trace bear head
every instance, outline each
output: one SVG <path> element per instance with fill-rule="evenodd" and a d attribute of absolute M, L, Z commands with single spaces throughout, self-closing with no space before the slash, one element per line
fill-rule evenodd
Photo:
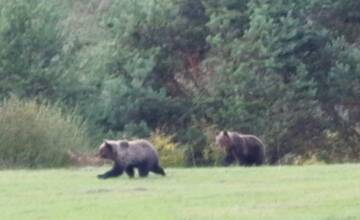
<path fill-rule="evenodd" d="M 126 150 L 129 146 L 129 142 L 124 140 L 117 141 L 105 140 L 104 141 L 100 146 L 99 149 L 98 156 L 104 159 L 116 160 L 118 152 L 118 150 L 122 151 Z"/>
<path fill-rule="evenodd" d="M 114 157 L 114 149 L 113 144 L 106 140 L 99 146 L 99 149 L 98 156 L 104 159 L 113 159 Z"/>
<path fill-rule="evenodd" d="M 227 148 L 231 146 L 232 140 L 228 131 L 221 131 L 216 137 L 216 144 L 220 146 L 222 148 Z"/>

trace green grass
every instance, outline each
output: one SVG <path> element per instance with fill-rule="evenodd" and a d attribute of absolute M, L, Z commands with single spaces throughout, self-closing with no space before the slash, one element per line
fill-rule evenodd
<path fill-rule="evenodd" d="M 271 167 L 249 168 L 234 167 L 228 168 L 166 169 L 168 176 L 164 178 L 152 175 L 144 179 L 136 178 L 131 180 L 125 176 L 108 180 L 99 180 L 95 178 L 96 174 L 106 171 L 107 167 L 82 169 L 41 170 L 29 171 L 0 171 L 0 219 L 4 220 L 19 219 L 33 220 L 66 219 L 89 219 L 145 220 L 149 219 L 164 220 L 199 220 L 222 219 L 244 220 L 248 219 L 299 220 L 321 219 L 326 220 L 351 220 L 360 219 L 360 165 L 337 165 L 323 166 L 287 167 Z"/>

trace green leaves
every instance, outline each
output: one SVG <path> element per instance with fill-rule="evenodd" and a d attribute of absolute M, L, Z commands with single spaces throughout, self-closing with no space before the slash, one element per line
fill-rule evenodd
<path fill-rule="evenodd" d="M 41 97 L 53 102 L 60 101 L 70 108 L 77 107 L 96 129 L 109 134 L 127 133 L 132 136 L 148 136 L 155 128 L 173 134 L 191 149 L 205 149 L 206 141 L 199 144 L 182 137 L 195 124 L 201 124 L 200 132 L 208 129 L 230 129 L 262 136 L 267 144 L 274 161 L 288 153 L 303 154 L 309 151 L 335 158 L 324 153 L 325 145 L 337 150 L 343 144 L 353 150 L 349 158 L 360 154 L 358 147 L 360 80 L 359 20 L 356 13 L 359 5 L 355 0 L 338 1 L 332 0 L 276 0 L 272 1 L 250 0 L 142 0 L 114 0 L 109 7 L 100 8 L 99 1 L 15 1 L 0 0 L 1 5 L 0 34 L 0 98 L 15 94 L 21 97 Z M 327 134 L 337 137 L 336 144 Z M 202 160 L 200 151 L 196 160 Z"/>
<path fill-rule="evenodd" d="M 54 5 L 43 1 L 29 1 L 27 2 L 14 0 L 10 2 L 9 1 L 2 3 L 0 25 L 0 74 L 2 81 L 0 88 L 1 97 L 5 97 L 12 93 L 22 97 L 26 96 L 28 97 L 41 96 L 53 99 L 58 86 L 62 83 L 61 78 L 63 71 L 59 71 L 58 67 L 66 62 L 71 57 L 65 57 L 65 55 L 70 56 L 70 54 L 64 54 L 63 49 L 65 44 L 62 34 L 58 29 L 59 15 L 52 10 Z"/>
<path fill-rule="evenodd" d="M 353 55 L 358 53 L 358 48 L 351 47 L 345 40 L 335 38 L 332 32 L 318 22 L 312 13 L 317 4 L 311 6 L 303 1 L 286 1 L 279 0 L 270 2 L 258 1 L 249 1 L 246 13 L 239 9 L 235 9 L 240 13 L 248 14 L 248 26 L 242 35 L 228 35 L 224 38 L 222 34 L 215 31 L 209 38 L 213 48 L 221 53 L 216 53 L 216 58 L 224 64 L 215 68 L 221 82 L 216 83 L 218 92 L 217 97 L 225 103 L 214 116 L 221 127 L 226 127 L 257 134 L 262 134 L 269 140 L 270 152 L 274 146 L 280 146 L 282 150 L 276 158 L 289 151 L 307 151 L 309 143 L 302 140 L 321 136 L 317 149 L 310 149 L 314 151 L 320 151 L 321 143 L 326 142 L 326 138 L 322 133 L 323 126 L 330 123 L 337 116 L 324 109 L 335 109 L 337 105 L 342 105 L 342 99 L 359 96 L 355 91 L 358 87 L 358 58 Z M 230 33 L 238 28 L 227 23 L 221 23 L 216 19 L 234 16 L 236 12 L 222 9 L 220 16 L 218 11 L 212 13 L 211 30 L 220 30 L 224 33 Z M 304 127 L 309 131 L 303 132 L 304 125 L 310 119 L 312 124 Z M 341 133 L 341 127 L 333 124 L 333 128 Z M 338 7 L 329 3 L 328 7 Z M 348 123 L 349 128 L 355 126 Z M 355 147 L 354 142 L 348 142 Z"/>

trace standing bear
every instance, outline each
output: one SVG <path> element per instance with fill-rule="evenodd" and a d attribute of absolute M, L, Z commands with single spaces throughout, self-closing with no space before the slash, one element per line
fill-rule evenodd
<path fill-rule="evenodd" d="M 155 148 L 149 141 L 145 140 L 136 140 L 132 141 L 124 140 L 105 140 L 100 146 L 98 155 L 102 158 L 112 160 L 113 162 L 113 168 L 105 173 L 97 176 L 102 179 L 119 176 L 125 171 L 130 178 L 134 177 L 134 169 L 137 168 L 140 177 L 146 177 L 150 171 L 160 175 L 165 176 L 164 170 L 160 167 L 159 162 L 159 156 Z"/>
<path fill-rule="evenodd" d="M 223 162 L 226 166 L 231 164 L 237 162 L 241 165 L 249 166 L 254 165 L 262 165 L 265 161 L 265 147 L 262 141 L 257 137 L 253 135 L 243 134 L 235 132 L 227 131 L 221 131 L 216 137 L 216 144 L 220 146 L 221 148 L 225 150 L 226 155 Z"/>

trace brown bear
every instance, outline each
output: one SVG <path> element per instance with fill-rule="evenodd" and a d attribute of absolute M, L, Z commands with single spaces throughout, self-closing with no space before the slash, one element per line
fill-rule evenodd
<path fill-rule="evenodd" d="M 125 171 L 130 178 L 134 177 L 134 169 L 137 168 L 140 177 L 147 177 L 150 171 L 160 175 L 165 176 L 165 173 L 163 169 L 159 164 L 159 157 L 157 152 L 153 145 L 149 141 L 145 140 L 136 140 L 132 141 L 124 140 L 106 140 L 100 145 L 98 154 L 101 158 L 113 160 L 114 164 L 112 169 L 105 173 L 97 176 L 102 179 L 119 176 Z"/>
<path fill-rule="evenodd" d="M 238 132 L 225 131 L 221 131 L 216 137 L 216 144 L 225 150 L 226 155 L 224 159 L 223 164 L 227 166 L 235 162 L 239 163 L 239 165 L 251 166 L 252 165 L 260 165 L 264 164 L 265 160 L 265 147 L 262 141 L 257 137 L 253 135 L 237 133 Z"/>

